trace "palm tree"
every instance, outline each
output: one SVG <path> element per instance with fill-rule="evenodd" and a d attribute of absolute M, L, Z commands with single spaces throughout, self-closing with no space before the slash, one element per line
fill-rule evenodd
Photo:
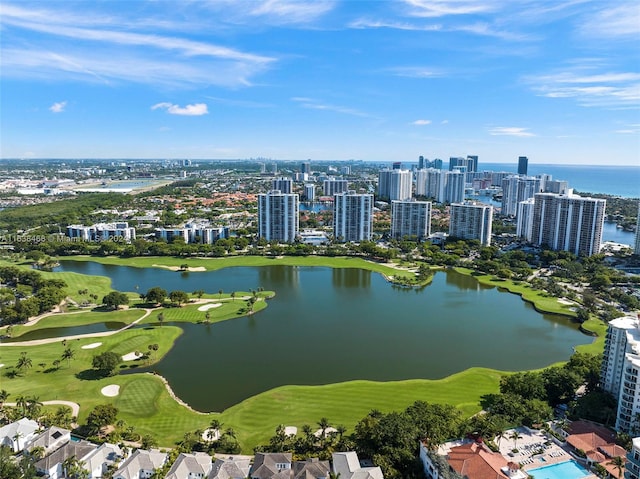
<path fill-rule="evenodd" d="M 1 391 L 0 389 L 0 407 L 2 407 L 5 401 L 6 401 L 10 394 L 6 390 L 2 389 Z"/>
<path fill-rule="evenodd" d="M 66 477 L 74 479 L 89 479 L 90 475 L 89 471 L 83 468 L 83 463 L 76 458 L 75 456 L 71 456 L 62 462 L 62 467 Z"/>
<path fill-rule="evenodd" d="M 233 428 L 228 428 L 224 431 L 224 435 L 234 439 L 236 439 L 236 434 Z"/>
<path fill-rule="evenodd" d="M 41 407 L 43 406 L 43 403 L 39 401 L 39 397 L 35 396 L 31 396 L 33 397 L 26 398 L 26 406 L 25 404 L 27 415 L 33 419 L 35 419 L 39 415 Z"/>
<path fill-rule="evenodd" d="M 75 351 L 69 347 L 63 351 L 61 358 L 67 361 L 68 367 L 70 367 L 70 362 L 75 356 Z"/>
<path fill-rule="evenodd" d="M 220 299 L 223 293 L 223 289 L 219 289 L 218 294 L 219 292 L 219 299 Z"/>
<path fill-rule="evenodd" d="M 218 420 L 217 419 L 213 419 L 210 423 L 209 427 L 207 431 L 207 439 L 212 442 L 216 436 L 216 434 L 219 438 L 219 432 L 223 424 Z"/>
<path fill-rule="evenodd" d="M 514 442 L 514 449 L 517 449 L 517 441 L 518 439 L 522 439 L 522 437 L 517 430 L 513 430 L 513 432 L 509 435 L 509 439 L 512 439 Z"/>
<path fill-rule="evenodd" d="M 20 372 L 21 372 L 32 367 L 32 360 L 28 357 L 26 352 L 22 351 L 20 356 L 18 360 L 16 365 L 16 369 Z"/>
<path fill-rule="evenodd" d="M 161 327 L 165 318 L 164 317 L 164 313 L 160 312 L 157 316 L 157 319 L 160 325 Z"/>
<path fill-rule="evenodd" d="M 235 301 L 236 293 L 234 290 L 230 295 L 232 299 L 232 301 Z"/>
<path fill-rule="evenodd" d="M 621 457 L 620 456 L 616 456 L 611 459 L 608 464 L 610 464 L 614 466 L 614 470 L 618 471 L 617 477 L 621 479 L 625 464 L 625 460 Z"/>

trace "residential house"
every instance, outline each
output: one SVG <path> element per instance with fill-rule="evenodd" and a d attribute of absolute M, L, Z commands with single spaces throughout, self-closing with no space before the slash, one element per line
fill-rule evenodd
<path fill-rule="evenodd" d="M 249 476 L 250 466 L 250 460 L 242 458 L 231 457 L 223 459 L 217 459 L 213 465 L 210 473 L 208 479 L 245 479 Z"/>
<path fill-rule="evenodd" d="M 117 464 L 123 459 L 124 455 L 120 447 L 116 445 L 108 443 L 103 443 L 84 460 L 85 469 L 89 471 L 90 475 L 90 479 L 100 479 L 110 470 L 115 469 Z"/>
<path fill-rule="evenodd" d="M 295 461 L 293 464 L 293 479 L 326 479 L 329 477 L 330 469 L 329 461 L 321 461 L 317 458 L 309 458 L 304 461 Z"/>
<path fill-rule="evenodd" d="M 212 468 L 212 460 L 210 455 L 201 452 L 197 452 L 192 454 L 180 453 L 167 474 L 166 479 L 202 479 L 207 477 Z"/>
<path fill-rule="evenodd" d="M 27 418 L 23 418 L 0 428 L 0 446 L 7 446 L 14 452 L 18 452 L 24 449 L 26 444 L 38 434 L 39 426 L 37 422 Z"/>
<path fill-rule="evenodd" d="M 250 479 L 290 479 L 292 476 L 292 453 L 256 453 L 253 465 L 250 472 Z"/>
<path fill-rule="evenodd" d="M 616 477 L 619 471 L 614 471 L 615 466 L 610 461 L 615 457 L 626 457 L 627 451 L 615 443 L 616 434 L 602 426 L 585 421 L 573 421 L 569 427 L 566 442 L 576 451 L 577 455 L 585 455 L 589 465 L 598 463 L 606 469 L 612 477 Z"/>
<path fill-rule="evenodd" d="M 45 455 L 49 454 L 71 440 L 71 431 L 60 427 L 52 426 L 30 440 L 26 445 L 25 449 L 29 451 L 29 452 L 38 447 L 42 447 Z"/>
<path fill-rule="evenodd" d="M 363 467 L 358 457 L 356 452 L 351 451 L 349 452 L 340 452 L 332 454 L 333 472 L 341 478 L 339 479 L 383 479 L 384 477 L 380 468 L 381 467 L 373 466 Z"/>
<path fill-rule="evenodd" d="M 35 468 L 39 475 L 43 475 L 50 479 L 61 479 L 66 477 L 66 473 L 64 466 L 65 461 L 73 457 L 83 463 L 97 447 L 96 445 L 86 441 L 69 441 L 53 452 L 35 463 Z"/>
<path fill-rule="evenodd" d="M 157 450 L 142 450 L 138 449 L 129 456 L 113 474 L 113 479 L 148 479 L 153 475 L 155 470 L 163 467 L 167 460 L 167 455 Z"/>

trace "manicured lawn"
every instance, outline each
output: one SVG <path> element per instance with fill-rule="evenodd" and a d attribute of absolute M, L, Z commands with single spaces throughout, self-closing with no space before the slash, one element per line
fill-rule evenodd
<path fill-rule="evenodd" d="M 315 256 L 297 257 L 287 256 L 278 258 L 258 256 L 237 256 L 222 258 L 194 258 L 158 257 L 139 257 L 131 258 L 109 257 L 75 256 L 68 256 L 59 259 L 78 261 L 93 261 L 106 264 L 140 267 L 159 267 L 166 266 L 173 267 L 185 264 L 191 267 L 203 267 L 210 271 L 229 267 L 281 265 L 292 266 L 320 266 L 336 268 L 357 268 L 369 270 L 389 276 L 396 276 L 415 277 L 414 273 L 389 267 L 383 264 L 352 257 L 331 257 Z"/>

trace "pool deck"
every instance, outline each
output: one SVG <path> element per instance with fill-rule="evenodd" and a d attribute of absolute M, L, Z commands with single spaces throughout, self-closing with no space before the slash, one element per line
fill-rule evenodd
<path fill-rule="evenodd" d="M 505 431 L 505 436 L 500 442 L 500 452 L 506 459 L 520 464 L 525 471 L 551 465 L 565 462 L 577 459 L 568 452 L 547 437 L 544 431 L 532 430 L 522 427 Z M 516 430 L 521 437 L 517 440 L 516 445 L 518 452 L 513 452 L 514 446 L 514 441 L 509 436 Z M 584 477 L 586 479 L 597 479 L 596 475 L 592 474 Z"/>

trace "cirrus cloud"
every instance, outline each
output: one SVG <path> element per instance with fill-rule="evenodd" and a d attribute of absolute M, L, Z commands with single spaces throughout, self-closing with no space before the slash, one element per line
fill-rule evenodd
<path fill-rule="evenodd" d="M 165 109 L 167 113 L 175 115 L 190 116 L 201 116 L 209 113 L 207 105 L 204 103 L 189 104 L 184 107 L 181 107 L 178 105 L 167 102 L 162 102 L 156 104 L 151 107 L 152 110 L 161 109 Z"/>
<path fill-rule="evenodd" d="M 493 127 L 489 129 L 489 134 L 495 136 L 505 136 L 528 137 L 537 136 L 531 132 L 530 132 L 528 128 L 516 127 Z"/>
<path fill-rule="evenodd" d="M 431 124 L 433 122 L 430 120 L 423 119 L 419 119 L 414 121 L 413 120 L 412 124 L 418 126 L 422 126 Z"/>

